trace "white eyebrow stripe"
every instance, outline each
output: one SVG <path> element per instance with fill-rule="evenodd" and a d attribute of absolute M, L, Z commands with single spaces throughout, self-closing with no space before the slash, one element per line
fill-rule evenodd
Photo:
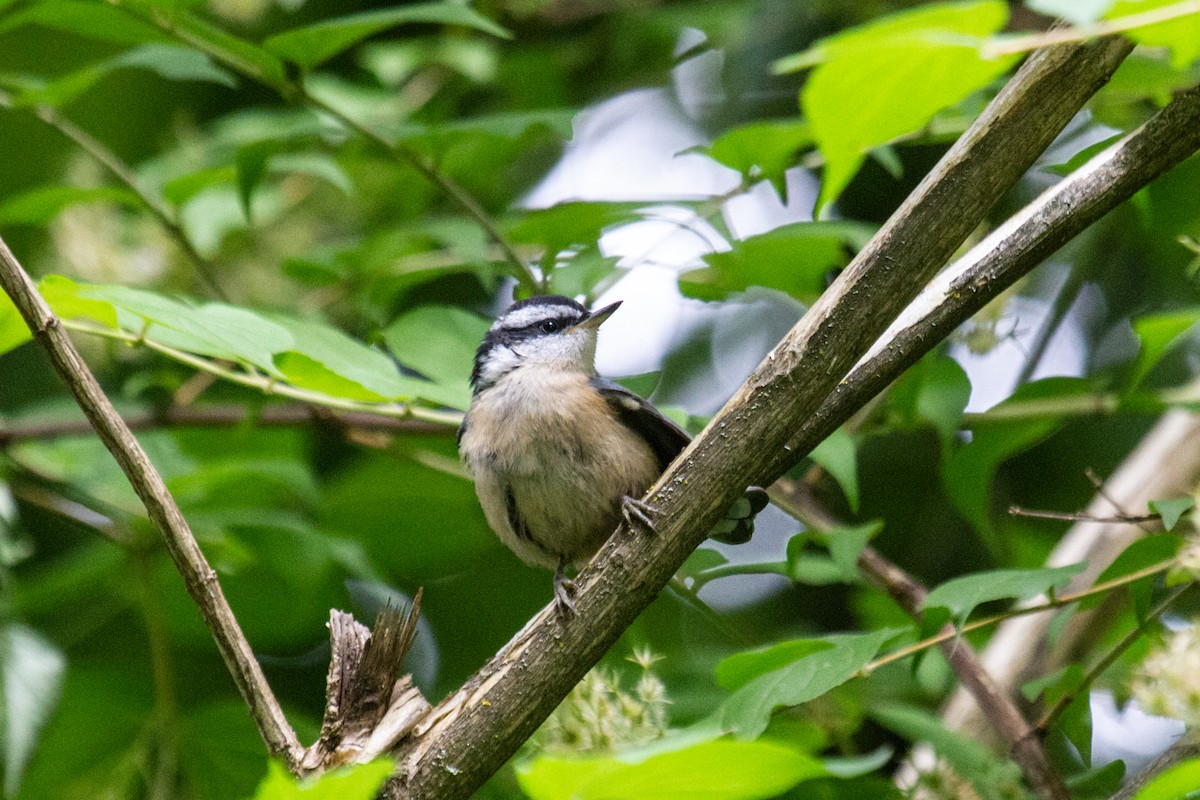
<path fill-rule="evenodd" d="M 576 320 L 582 317 L 577 309 L 563 304 L 532 305 L 509 313 L 503 316 L 492 326 L 492 330 L 507 330 L 523 328 L 545 319 L 565 320 Z"/>

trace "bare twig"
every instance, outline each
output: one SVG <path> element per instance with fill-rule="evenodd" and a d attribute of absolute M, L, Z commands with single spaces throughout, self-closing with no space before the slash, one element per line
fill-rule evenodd
<path fill-rule="evenodd" d="M 457 426 L 455 418 L 449 416 L 442 422 L 413 418 L 386 416 L 366 411 L 333 412 L 314 406 L 299 404 L 268 405 L 258 410 L 241 405 L 229 404 L 209 406 L 172 406 L 161 409 L 122 410 L 121 415 L 128 427 L 134 431 L 178 427 L 207 428 L 233 428 L 249 423 L 261 427 L 287 427 L 329 423 L 352 429 L 358 428 L 395 434 L 452 436 Z M 9 424 L 0 423 L 0 449 L 26 441 L 50 439 L 91 434 L 94 430 L 86 419 L 54 420 L 32 420 Z"/>
<path fill-rule="evenodd" d="M 1027 509 L 1013 505 L 1009 507 L 1008 512 L 1012 516 L 1075 522 L 1084 521 L 1110 523 L 1138 524 L 1162 520 L 1160 514 L 1132 515 L 1122 513 L 1100 516 L 1083 512 L 1059 512 L 1044 510 Z"/>
<path fill-rule="evenodd" d="M 153 521 L 185 582 L 188 591 L 212 633 L 220 651 L 271 753 L 283 757 L 292 769 L 298 767 L 303 750 L 268 685 L 260 667 L 223 594 L 216 573 L 208 563 L 162 479 L 73 346 L 62 326 L 6 245 L 0 239 L 0 283 L 6 291 L 108 449 L 120 465 Z"/>

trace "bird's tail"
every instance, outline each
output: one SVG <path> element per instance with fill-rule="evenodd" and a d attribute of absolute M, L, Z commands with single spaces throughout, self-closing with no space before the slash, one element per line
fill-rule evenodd
<path fill-rule="evenodd" d="M 724 519 L 717 524 L 709 534 L 709 538 L 725 544 L 743 544 L 750 540 L 753 533 L 755 516 L 765 508 L 768 503 L 768 493 L 761 487 L 753 486 L 748 488 L 743 496 L 739 498 L 727 512 Z"/>

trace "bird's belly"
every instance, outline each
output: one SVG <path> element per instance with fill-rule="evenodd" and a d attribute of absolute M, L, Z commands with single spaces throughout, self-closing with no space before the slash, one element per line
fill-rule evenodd
<path fill-rule="evenodd" d="M 505 544 L 527 563 L 550 567 L 562 561 L 581 562 L 593 555 L 619 523 L 621 496 L 640 497 L 659 474 L 657 461 L 648 444 L 614 417 L 601 396 L 581 392 L 578 409 L 560 404 L 537 414 L 496 403 L 476 403 L 459 448 L 475 479 L 477 492 L 490 525 Z"/>

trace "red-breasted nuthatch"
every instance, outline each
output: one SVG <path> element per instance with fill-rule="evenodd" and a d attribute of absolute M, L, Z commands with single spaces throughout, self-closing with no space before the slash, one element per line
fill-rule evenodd
<path fill-rule="evenodd" d="M 574 586 L 565 573 L 567 566 L 584 562 L 596 552 L 622 520 L 653 529 L 654 510 L 639 499 L 690 441 L 688 434 L 636 394 L 596 374 L 594 363 L 598 327 L 618 309 L 619 301 L 594 312 L 563 296 L 536 296 L 513 304 L 492 326 L 478 349 L 471 378 L 474 397 L 458 433 L 458 448 L 475 481 L 477 493 L 488 522 L 502 541 L 527 564 L 555 568 L 554 593 L 560 615 L 572 611 Z M 710 536 L 729 543 L 745 542 L 753 532 L 753 516 L 767 504 L 765 492 L 752 486 Z"/>

